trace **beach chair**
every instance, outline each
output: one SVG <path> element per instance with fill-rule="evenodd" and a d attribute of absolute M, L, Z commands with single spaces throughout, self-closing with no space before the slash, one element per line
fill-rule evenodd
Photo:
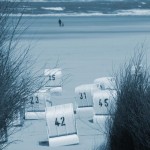
<path fill-rule="evenodd" d="M 46 88 L 50 91 L 51 96 L 60 96 L 62 93 L 62 72 L 60 68 L 55 68 L 53 69 L 46 69 L 44 70 L 45 82 L 46 82 L 45 87 Z"/>
<path fill-rule="evenodd" d="M 93 123 L 100 129 L 104 132 L 106 128 L 104 128 L 108 126 L 106 125 L 105 125 L 109 119 L 114 113 L 116 109 L 116 92 L 115 90 L 111 91 L 107 90 L 102 90 L 104 91 L 99 91 L 94 93 L 93 96 L 93 110 L 94 108 Z"/>
<path fill-rule="evenodd" d="M 93 93 L 97 91 L 98 89 L 96 85 L 94 84 L 83 84 L 85 85 L 81 85 L 75 88 L 75 96 L 77 107 L 76 112 L 79 117 L 84 118 L 89 118 L 93 117 Z"/>
<path fill-rule="evenodd" d="M 115 88 L 115 78 L 113 77 L 100 77 L 102 78 L 98 78 L 94 80 L 94 84 L 96 84 L 99 89 L 102 90 L 114 90 Z"/>
<path fill-rule="evenodd" d="M 29 102 L 26 107 L 25 114 L 25 119 L 36 119 L 34 120 L 41 119 L 45 119 L 45 109 L 46 105 L 50 106 L 53 104 L 49 103 L 50 101 L 50 94 L 48 90 L 46 89 L 42 89 L 37 92 L 33 94 L 34 95 L 29 98 L 30 99 Z"/>
<path fill-rule="evenodd" d="M 73 105 L 74 104 L 62 104 L 64 105 L 60 105 L 49 107 L 46 108 L 46 114 L 47 130 L 49 145 L 51 147 L 61 146 L 66 145 L 77 144 L 79 143 L 79 139 L 77 134 L 76 123 L 74 116 Z"/>
<path fill-rule="evenodd" d="M 46 69 L 44 70 L 44 74 L 46 82 L 46 85 L 44 86 L 49 87 L 62 87 L 62 72 L 60 68 L 55 68 L 53 69 Z"/>

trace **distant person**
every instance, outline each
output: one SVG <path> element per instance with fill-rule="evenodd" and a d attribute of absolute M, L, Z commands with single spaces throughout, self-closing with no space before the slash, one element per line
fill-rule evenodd
<path fill-rule="evenodd" d="M 62 26 L 62 22 L 60 18 L 58 21 L 60 28 Z"/>

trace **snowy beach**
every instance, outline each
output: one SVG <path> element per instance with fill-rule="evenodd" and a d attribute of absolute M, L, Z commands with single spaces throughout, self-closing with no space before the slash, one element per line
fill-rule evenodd
<path fill-rule="evenodd" d="M 59 60 L 59 66 L 63 69 L 66 74 L 71 74 L 70 82 L 63 86 L 67 86 L 69 90 L 69 97 L 73 97 L 75 86 L 85 83 L 91 83 L 95 78 L 103 76 L 109 76 L 113 74 L 113 71 L 116 72 L 119 66 L 128 58 L 133 54 L 135 48 L 139 45 L 145 43 L 145 47 L 147 50 L 146 54 L 148 59 L 150 54 L 148 49 L 150 41 L 150 22 L 149 17 L 143 16 L 120 16 L 116 17 L 63 17 L 61 18 L 65 25 L 64 27 L 59 27 L 58 22 L 59 17 L 33 17 L 32 19 L 26 18 L 31 25 L 27 31 L 23 36 L 22 42 L 31 43 L 31 52 L 33 57 L 38 57 L 38 60 L 35 65 L 39 68 L 46 64 L 47 64 L 47 67 L 53 68 L 56 64 L 58 58 Z"/>
<path fill-rule="evenodd" d="M 22 37 L 21 41 L 21 45 L 30 44 L 31 46 L 31 55 L 34 58 L 38 58 L 35 64 L 36 69 L 40 69 L 42 73 L 45 68 L 54 68 L 58 62 L 58 67 L 63 68 L 63 75 L 69 75 L 68 80 L 64 83 L 62 96 L 56 98 L 54 105 L 69 103 L 75 104 L 75 96 L 74 91 L 75 87 L 81 84 L 92 83 L 95 78 L 106 76 L 113 76 L 113 73 L 117 71 L 121 64 L 125 62 L 134 53 L 134 49 L 144 43 L 146 49 L 147 61 L 150 65 L 150 59 L 149 61 L 150 53 L 149 49 L 150 47 L 150 21 L 149 16 L 84 16 L 76 17 L 66 16 L 61 17 L 57 16 L 45 16 L 31 17 L 25 16 L 22 20 L 29 27 Z M 11 140 L 19 140 L 11 145 L 6 149 L 11 150 L 27 150 L 25 149 L 34 150 L 46 150 L 50 149 L 63 150 L 92 149 L 96 145 L 102 144 L 105 136 L 98 131 L 93 124 L 86 119 L 83 119 L 76 116 L 77 126 L 80 141 L 79 145 L 75 145 L 52 148 L 48 147 L 47 143 L 41 142 L 47 140 L 46 125 L 46 120 L 40 120 L 33 121 L 26 120 L 23 128 L 11 137 Z M 64 27 L 59 27 L 58 22 L 59 17 L 64 23 Z"/>

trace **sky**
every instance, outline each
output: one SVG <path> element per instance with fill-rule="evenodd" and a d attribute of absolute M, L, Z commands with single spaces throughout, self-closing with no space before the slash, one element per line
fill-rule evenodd
<path fill-rule="evenodd" d="M 150 0 L 17 0 L 14 1 L 21 1 L 35 2 L 45 2 L 50 1 L 48 2 L 56 1 L 54 2 L 65 1 L 69 2 L 74 1 L 81 1 L 85 2 L 92 1 L 150 1 Z M 14 0 L 9 0 L 13 2 Z"/>

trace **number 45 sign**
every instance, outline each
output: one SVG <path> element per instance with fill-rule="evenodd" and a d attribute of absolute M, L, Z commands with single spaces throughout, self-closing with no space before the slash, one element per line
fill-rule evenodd
<path fill-rule="evenodd" d="M 79 139 L 77 135 L 76 123 L 75 121 L 73 108 L 73 104 L 65 104 L 63 105 L 59 105 L 51 107 L 47 107 L 46 110 L 46 115 L 47 129 L 48 133 L 49 145 L 52 147 L 64 145 L 77 144 L 79 143 Z"/>

